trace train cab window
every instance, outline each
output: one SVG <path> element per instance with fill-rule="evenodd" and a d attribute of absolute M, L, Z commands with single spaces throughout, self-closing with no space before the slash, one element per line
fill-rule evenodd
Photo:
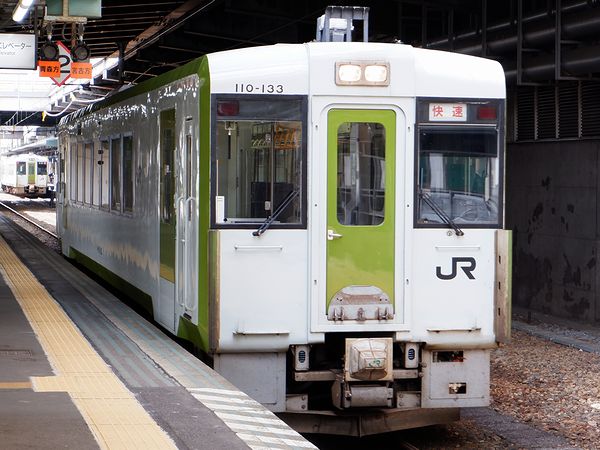
<path fill-rule="evenodd" d="M 236 98 L 218 97 L 216 103 L 217 120 L 215 138 L 213 144 L 213 169 L 216 173 L 213 184 L 215 221 L 219 225 L 241 227 L 245 225 L 254 227 L 274 215 L 272 227 L 297 227 L 302 224 L 305 216 L 303 184 L 305 169 L 304 118 L 306 106 L 304 97 L 289 98 L 273 97 Z"/>
<path fill-rule="evenodd" d="M 384 221 L 385 179 L 385 129 L 381 123 L 369 123 L 347 122 L 340 125 L 337 135 L 337 215 L 339 223 L 343 225 L 379 225 Z"/>
<path fill-rule="evenodd" d="M 495 127 L 439 126 L 421 127 L 419 134 L 418 173 L 418 223 L 424 225 L 445 223 L 444 214 L 454 222 L 461 225 L 488 226 L 496 226 L 499 222 L 500 164 L 498 153 L 498 133 Z"/>
<path fill-rule="evenodd" d="M 111 139 L 110 162 L 111 160 L 110 167 L 111 188 L 110 195 L 110 206 L 112 211 L 121 211 L 121 138 L 114 138 Z"/>
<path fill-rule="evenodd" d="M 26 162 L 22 161 L 23 162 L 17 162 L 17 164 L 16 171 L 17 175 L 26 175 L 27 165 L 26 167 Z"/>
<path fill-rule="evenodd" d="M 41 161 L 37 163 L 37 175 L 47 175 L 47 162 L 46 162 Z"/>

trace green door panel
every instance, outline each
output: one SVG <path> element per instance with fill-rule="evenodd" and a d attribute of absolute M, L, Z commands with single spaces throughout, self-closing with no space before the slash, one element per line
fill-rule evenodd
<path fill-rule="evenodd" d="M 394 277 L 395 181 L 396 113 L 390 110 L 352 110 L 332 109 L 328 114 L 327 155 L 327 219 L 328 223 L 326 309 L 334 295 L 343 288 L 351 286 L 374 286 L 384 291 L 394 304 Z"/>
<path fill-rule="evenodd" d="M 28 162 L 28 169 L 27 174 L 28 176 L 27 180 L 28 184 L 35 184 L 36 168 L 36 163 L 34 162 Z"/>

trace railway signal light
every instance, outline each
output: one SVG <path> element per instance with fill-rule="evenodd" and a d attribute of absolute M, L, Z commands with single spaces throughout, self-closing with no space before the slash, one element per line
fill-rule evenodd
<path fill-rule="evenodd" d="M 71 50 L 71 57 L 74 62 L 85 61 L 89 59 L 91 52 L 88 46 L 83 41 L 79 41 Z"/>
<path fill-rule="evenodd" d="M 42 46 L 40 50 L 40 56 L 42 60 L 47 61 L 57 61 L 59 56 L 59 50 L 58 45 L 50 40 L 47 40 Z"/>

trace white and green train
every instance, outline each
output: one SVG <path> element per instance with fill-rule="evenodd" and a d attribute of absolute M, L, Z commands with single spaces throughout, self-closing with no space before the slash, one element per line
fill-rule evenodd
<path fill-rule="evenodd" d="M 47 156 L 39 155 L 32 153 L 27 154 L 11 155 L 12 156 L 4 155 L 0 158 L 0 182 L 2 191 L 15 195 L 33 198 L 46 195 L 51 184 L 48 172 L 49 161 Z"/>
<path fill-rule="evenodd" d="M 489 404 L 489 352 L 509 336 L 510 233 L 503 229 L 503 195 L 505 87 L 502 67 L 495 61 L 397 44 L 342 42 L 317 42 L 242 49 L 211 54 L 97 103 L 61 120 L 59 138 L 61 165 L 56 222 L 64 254 L 83 263 L 144 305 L 167 331 L 190 341 L 211 359 L 214 369 L 301 431 L 363 435 L 443 422 L 457 418 L 459 408 Z"/>

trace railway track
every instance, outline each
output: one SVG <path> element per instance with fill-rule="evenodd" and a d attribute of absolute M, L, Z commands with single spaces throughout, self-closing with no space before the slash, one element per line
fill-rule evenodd
<path fill-rule="evenodd" d="M 43 227 L 36 222 L 25 215 L 20 213 L 16 210 L 4 202 L 0 201 L 0 207 L 1 207 L 25 221 L 44 233 L 58 240 L 58 236 L 51 231 Z"/>

